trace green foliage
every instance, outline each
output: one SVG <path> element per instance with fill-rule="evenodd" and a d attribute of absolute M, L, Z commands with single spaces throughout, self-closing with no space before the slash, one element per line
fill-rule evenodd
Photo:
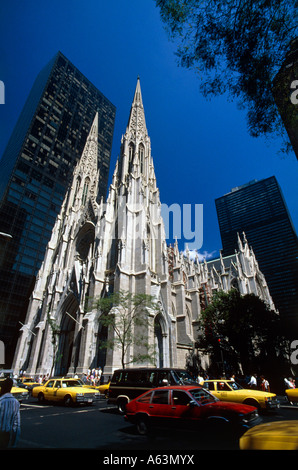
<path fill-rule="evenodd" d="M 134 294 L 125 291 L 121 291 L 112 294 L 108 297 L 96 299 L 92 307 L 98 309 L 101 313 L 100 322 L 103 326 L 112 329 L 114 333 L 112 338 L 102 342 L 100 347 L 106 349 L 112 349 L 116 346 L 120 347 L 121 353 L 122 367 L 125 368 L 129 363 L 136 362 L 154 361 L 154 352 L 148 343 L 149 318 L 150 312 L 155 314 L 159 312 L 159 306 L 152 296 L 144 294 Z M 127 360 L 127 353 L 130 346 L 133 346 L 134 356 Z"/>
<path fill-rule="evenodd" d="M 199 348 L 212 355 L 216 355 L 219 345 L 225 351 L 225 355 L 232 364 L 241 363 L 245 371 L 250 370 L 254 365 L 268 361 L 274 361 L 278 354 L 283 354 L 285 345 L 285 341 L 281 329 L 279 317 L 274 311 L 270 310 L 266 304 L 258 297 L 253 294 L 248 294 L 243 296 L 236 290 L 232 290 L 226 293 L 221 291 L 216 293 L 208 307 L 202 313 L 200 324 L 201 335 L 198 342 Z M 221 340 L 219 344 L 218 339 Z"/>
<path fill-rule="evenodd" d="M 156 0 L 156 5 L 160 8 L 161 17 L 172 39 L 178 41 L 177 55 L 181 66 L 195 69 L 200 79 L 200 88 L 205 98 L 227 93 L 231 99 L 235 98 L 239 106 L 247 109 L 247 121 L 250 134 L 255 137 L 262 135 L 276 134 L 282 136 L 287 148 L 288 141 L 272 92 L 272 81 L 278 71 L 293 40 L 297 37 L 298 23 L 298 1 L 275 0 Z"/>

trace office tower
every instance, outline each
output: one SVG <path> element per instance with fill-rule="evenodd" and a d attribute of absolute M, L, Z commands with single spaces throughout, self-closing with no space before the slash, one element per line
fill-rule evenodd
<path fill-rule="evenodd" d="M 273 81 L 273 93 L 276 104 L 284 125 L 289 137 L 289 139 L 298 160 L 298 38 L 292 42 L 291 46 L 279 71 Z"/>
<path fill-rule="evenodd" d="M 258 181 L 256 180 L 233 189 L 227 194 L 215 200 L 224 255 L 231 255 L 237 247 L 237 233 L 245 232 L 249 244 L 253 249 L 261 270 L 265 277 L 275 305 L 286 324 L 297 327 L 298 323 L 298 245 L 297 236 L 279 185 L 274 176 Z"/>
<path fill-rule="evenodd" d="M 1 254 L 0 277 L 0 339 L 5 342 L 6 364 L 12 357 L 19 330 L 24 319 L 28 305 L 28 301 L 49 240 L 56 217 L 60 210 L 75 164 L 80 157 L 96 113 L 98 113 L 98 135 L 99 197 L 106 197 L 116 107 L 59 51 L 39 74 L 26 102 L 0 162 L 1 185 L 0 192 L 2 199 L 0 210 Z"/>

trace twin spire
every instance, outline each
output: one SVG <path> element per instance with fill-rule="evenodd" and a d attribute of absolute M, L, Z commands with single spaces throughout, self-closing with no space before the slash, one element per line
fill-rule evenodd
<path fill-rule="evenodd" d="M 131 131 L 130 132 L 134 134 L 135 138 L 140 138 L 143 134 L 143 136 L 148 135 L 147 132 L 145 117 L 144 108 L 143 104 L 142 97 L 140 82 L 140 78 L 138 77 L 135 91 L 127 127 L 127 132 Z"/>
<path fill-rule="evenodd" d="M 140 83 L 140 78 L 138 77 L 135 91 L 125 135 L 122 139 L 121 160 L 121 164 L 116 166 L 116 173 L 121 168 L 122 177 L 119 175 L 123 182 L 133 168 L 139 167 L 139 171 L 151 179 L 155 177 L 151 155 L 150 141 L 147 130 Z M 91 195 L 96 197 L 99 176 L 98 159 L 98 112 L 96 112 L 82 155 L 75 168 L 73 175 L 72 200 L 76 200 L 80 203 L 86 201 L 86 195 L 90 196 L 90 189 L 93 194 Z M 114 173 L 113 181 L 115 181 L 115 171 Z"/>

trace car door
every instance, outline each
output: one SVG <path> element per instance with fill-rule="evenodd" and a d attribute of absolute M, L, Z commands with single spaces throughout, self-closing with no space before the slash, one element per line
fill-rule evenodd
<path fill-rule="evenodd" d="M 63 391 L 62 389 L 63 385 L 63 381 L 59 380 L 56 380 L 54 384 L 52 394 L 54 402 L 55 401 L 61 401 L 63 398 Z"/>
<path fill-rule="evenodd" d="M 155 424 L 167 424 L 167 423 L 171 416 L 171 409 L 170 411 L 171 406 L 169 402 L 169 390 L 155 390 L 152 395 L 151 401 L 148 407 L 148 411 L 151 419 Z"/>
<path fill-rule="evenodd" d="M 170 398 L 171 400 L 171 406 L 170 410 L 172 423 L 175 426 L 186 427 L 198 419 L 199 415 L 199 406 L 193 406 L 191 404 L 193 400 L 187 392 L 182 390 L 172 390 Z"/>
<path fill-rule="evenodd" d="M 44 389 L 44 396 L 46 400 L 48 400 L 52 401 L 54 398 L 54 388 L 55 380 L 49 380 Z"/>
<path fill-rule="evenodd" d="M 231 389 L 227 383 L 218 381 L 217 383 L 216 381 L 216 396 L 222 401 L 228 401 L 232 399 L 231 395 L 233 393 Z"/>

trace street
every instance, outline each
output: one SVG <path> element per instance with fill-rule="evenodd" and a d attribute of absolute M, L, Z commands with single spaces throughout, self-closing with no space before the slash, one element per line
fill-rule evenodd
<path fill-rule="evenodd" d="M 19 449 L 97 449 L 106 451 L 145 450 L 171 450 L 175 451 L 192 450 L 211 450 L 225 447 L 210 441 L 202 440 L 199 435 L 192 432 L 185 432 L 157 430 L 152 436 L 148 437 L 138 435 L 135 429 L 131 424 L 126 422 L 117 409 L 107 404 L 106 399 L 102 398 L 96 403 L 91 406 L 84 405 L 74 408 L 52 403 L 39 404 L 36 399 L 30 397 L 28 401 L 21 405 L 21 435 L 18 446 Z M 276 411 L 269 412 L 262 415 L 264 422 L 275 420 L 298 419 L 298 407 L 287 406 L 283 402 L 281 408 Z M 234 443 L 229 449 L 238 449 L 238 445 Z"/>

